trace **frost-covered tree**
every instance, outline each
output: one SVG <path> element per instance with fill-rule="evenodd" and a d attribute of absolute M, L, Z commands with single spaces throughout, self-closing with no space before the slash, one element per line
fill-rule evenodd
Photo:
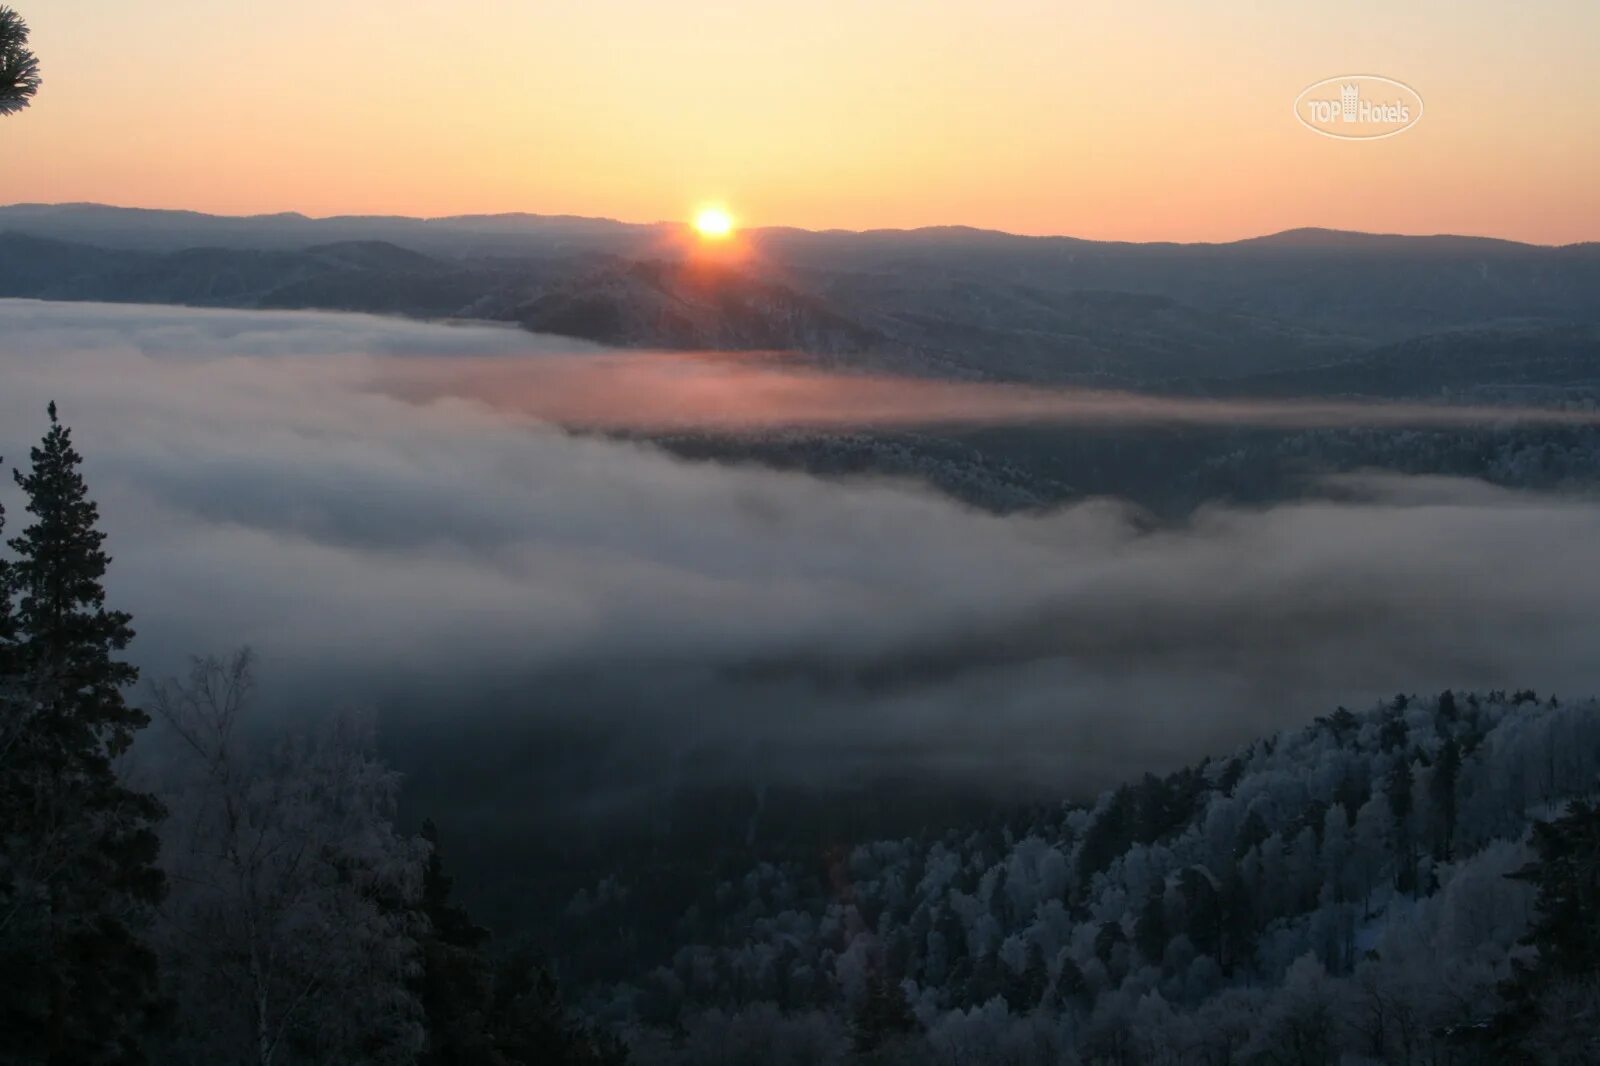
<path fill-rule="evenodd" d="M 1340 1052 L 1342 1002 L 1339 987 L 1331 981 L 1320 963 L 1309 955 L 1296 960 L 1285 976 L 1284 981 L 1264 1015 L 1247 1050 L 1247 1059 L 1291 1066 L 1331 1066 L 1339 1060 Z"/>
<path fill-rule="evenodd" d="M 1485 1043 L 1514 960 L 1536 958 L 1535 948 L 1517 943 L 1530 929 L 1535 886 L 1505 876 L 1526 864 L 1529 824 L 1571 799 L 1591 796 L 1600 775 L 1600 701 L 1540 702 L 1526 691 L 1395 698 L 1365 713 L 1343 712 L 1251 745 L 1229 758 L 1105 793 L 1097 801 L 1012 815 L 1003 822 L 931 829 L 920 838 L 862 842 L 848 854 L 850 896 L 844 901 L 802 861 L 764 864 L 749 876 L 730 875 L 678 925 L 691 943 L 677 947 L 671 981 L 652 982 L 650 1024 L 666 1040 L 699 1011 L 720 1010 L 724 1030 L 743 1027 L 739 1012 L 770 996 L 785 1011 L 828 1010 L 843 1025 L 860 1002 L 874 960 L 907 957 L 908 995 L 933 1061 L 1248 1062 L 1404 1062 L 1471 1066 L 1513 1060 Z M 1565 978 L 1551 984 L 1521 1047 L 1590 1062 L 1568 1046 L 1600 983 Z M 644 1022 L 635 985 L 607 992 L 606 1009 Z M 789 982 L 752 981 L 756 961 L 777 958 L 796 976 Z M 1568 877 L 1573 899 L 1587 899 L 1585 882 Z M 1046 959 L 1042 995 L 1034 975 Z"/>
<path fill-rule="evenodd" d="M 7 543 L 15 557 L 5 568 L 0 690 L 5 716 L 0 755 L 0 1027 L 16 1060 L 83 1063 L 133 1061 L 139 1058 L 138 1038 L 155 1009 L 156 960 L 140 938 L 164 885 L 155 861 L 158 843 L 153 827 L 163 812 L 154 797 L 130 789 L 119 779 L 116 764 L 149 718 L 124 699 L 123 689 L 138 677 L 135 668 L 118 658 L 133 635 L 128 614 L 106 609 L 102 579 L 110 562 L 69 432 L 49 405 L 50 430 L 32 452 L 29 472 L 14 472 L 33 521 Z"/>
<path fill-rule="evenodd" d="M 0 5 L 0 116 L 11 114 L 28 106 L 41 83 L 38 60 L 27 47 L 29 32 L 28 26 L 18 13 L 8 6 Z"/>
<path fill-rule="evenodd" d="M 174 889 L 162 912 L 160 944 L 177 1010 L 174 1057 L 194 1062 L 272 1064 L 346 1062 L 411 1063 L 424 1045 L 422 1014 L 413 986 L 420 973 L 421 894 L 427 845 L 397 833 L 393 824 L 399 777 L 373 756 L 370 730 L 344 717 L 304 737 L 282 737 L 252 743 L 244 723 L 252 685 L 250 655 L 242 651 L 227 661 L 197 660 L 187 681 L 157 686 L 154 706 L 183 753 L 173 770 L 164 857 Z"/>

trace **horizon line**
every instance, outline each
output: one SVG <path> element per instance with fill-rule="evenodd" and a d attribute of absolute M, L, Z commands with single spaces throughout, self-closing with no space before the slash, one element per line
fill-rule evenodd
<path fill-rule="evenodd" d="M 911 227 L 876 227 L 865 229 L 838 227 L 816 228 L 780 224 L 740 227 L 740 232 L 863 236 L 879 234 L 911 234 L 953 230 L 1025 241 L 1066 241 L 1091 244 L 1198 247 L 1242 244 L 1298 234 L 1314 233 L 1378 239 L 1451 240 L 1479 241 L 1554 250 L 1600 244 L 1597 240 L 1583 240 L 1554 244 L 1483 234 L 1446 233 L 1410 233 L 1351 230 L 1310 224 L 1223 240 L 1135 240 L 1081 237 L 1065 233 L 1031 234 L 961 223 L 935 223 Z M 661 219 L 647 222 L 630 221 L 612 217 L 526 211 L 474 212 L 429 216 L 386 213 L 344 213 L 312 216 L 295 210 L 241 214 L 217 213 L 188 208 L 153 207 L 107 203 L 99 201 L 20 201 L 0 205 L 0 211 L 18 208 L 94 208 L 117 211 L 198 216 L 202 218 L 241 221 L 296 219 L 314 223 L 364 219 L 383 219 L 422 223 L 515 218 L 593 223 L 640 229 L 689 228 L 686 220 Z"/>

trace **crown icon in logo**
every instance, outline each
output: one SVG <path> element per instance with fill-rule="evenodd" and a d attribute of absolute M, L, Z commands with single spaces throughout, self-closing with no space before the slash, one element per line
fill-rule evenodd
<path fill-rule="evenodd" d="M 1359 98 L 1359 90 L 1357 86 L 1352 84 L 1347 84 L 1340 87 L 1340 96 L 1342 116 L 1342 120 L 1346 122 L 1354 122 L 1357 118 L 1357 106 Z"/>

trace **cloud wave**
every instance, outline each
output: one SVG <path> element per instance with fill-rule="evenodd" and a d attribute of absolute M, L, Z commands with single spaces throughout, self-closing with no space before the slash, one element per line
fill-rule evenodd
<path fill-rule="evenodd" d="M 1205 509 L 1183 528 L 1149 531 L 1114 501 L 1006 518 L 975 511 L 915 485 L 809 476 L 680 460 L 647 445 L 576 435 L 534 417 L 526 405 L 447 386 L 455 360 L 474 378 L 496 360 L 517 374 L 538 363 L 625 358 L 496 328 L 432 325 L 349 315 L 0 302 L 0 454 L 15 463 L 43 428 L 43 404 L 54 398 L 74 431 L 111 540 L 113 602 L 136 613 L 138 658 L 156 675 L 178 669 L 185 654 L 249 643 L 261 653 L 267 693 L 280 714 L 370 702 L 400 731 L 559 737 L 560 786 L 642 795 L 688 774 L 818 783 L 905 770 L 973 781 L 1024 781 L 1075 793 L 1401 689 L 1525 685 L 1572 694 L 1600 691 L 1600 506 L 1437 479 L 1353 478 L 1342 497 L 1256 510 Z M 605 401 L 620 410 L 649 398 L 624 392 Z M 21 511 L 11 490 L 0 494 L 14 523 Z"/>

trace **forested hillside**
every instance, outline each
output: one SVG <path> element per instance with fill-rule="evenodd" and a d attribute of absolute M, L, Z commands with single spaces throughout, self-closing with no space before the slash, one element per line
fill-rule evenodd
<path fill-rule="evenodd" d="M 526 328 L 628 347 L 736 350 L 792 349 L 819 363 L 938 377 L 1129 388 L 1203 386 L 1219 394 L 1347 391 L 1420 396 L 1504 382 L 1549 384 L 1592 379 L 1600 248 L 1591 244 L 1549 247 L 1449 236 L 1411 237 L 1301 230 L 1221 244 L 1126 243 L 1023 236 L 955 227 L 854 233 L 769 229 L 746 232 L 738 256 L 702 261 L 683 226 L 521 215 L 418 219 L 385 217 L 219 216 L 74 204 L 0 204 L 0 296 L 69 300 L 144 301 L 210 306 L 338 309 L 512 321 Z"/>
<path fill-rule="evenodd" d="M 1563 849 L 1547 826 L 1532 847 L 1529 828 L 1593 792 L 1600 767 L 1600 704 L 1508 693 L 1444 694 L 1426 700 L 1403 696 L 1360 715 L 1341 708 L 1309 727 L 1262 740 L 1232 755 L 1108 791 L 1090 806 L 1064 806 L 998 824 L 864 843 L 811 864 L 763 865 L 716 885 L 678 921 L 683 947 L 642 979 L 596 992 L 593 1003 L 613 1020 L 634 1024 L 643 1062 L 823 1062 L 851 1047 L 910 1062 L 1276 1063 L 1373 1062 L 1502 1062 L 1516 1048 L 1554 1052 L 1559 1030 L 1574 1061 L 1592 1061 L 1594 1028 L 1561 1024 L 1572 999 L 1592 1016 L 1600 1002 L 1593 970 L 1577 984 L 1555 979 L 1549 941 L 1525 942 L 1535 915 L 1543 912 L 1538 853 Z M 572 901 L 568 916 L 595 937 L 626 936 L 630 897 L 652 888 L 606 881 Z M 1593 817 L 1569 823 L 1586 842 L 1571 873 L 1592 900 L 1598 862 Z M 1592 910 L 1561 932 L 1563 947 L 1595 942 Z"/>

